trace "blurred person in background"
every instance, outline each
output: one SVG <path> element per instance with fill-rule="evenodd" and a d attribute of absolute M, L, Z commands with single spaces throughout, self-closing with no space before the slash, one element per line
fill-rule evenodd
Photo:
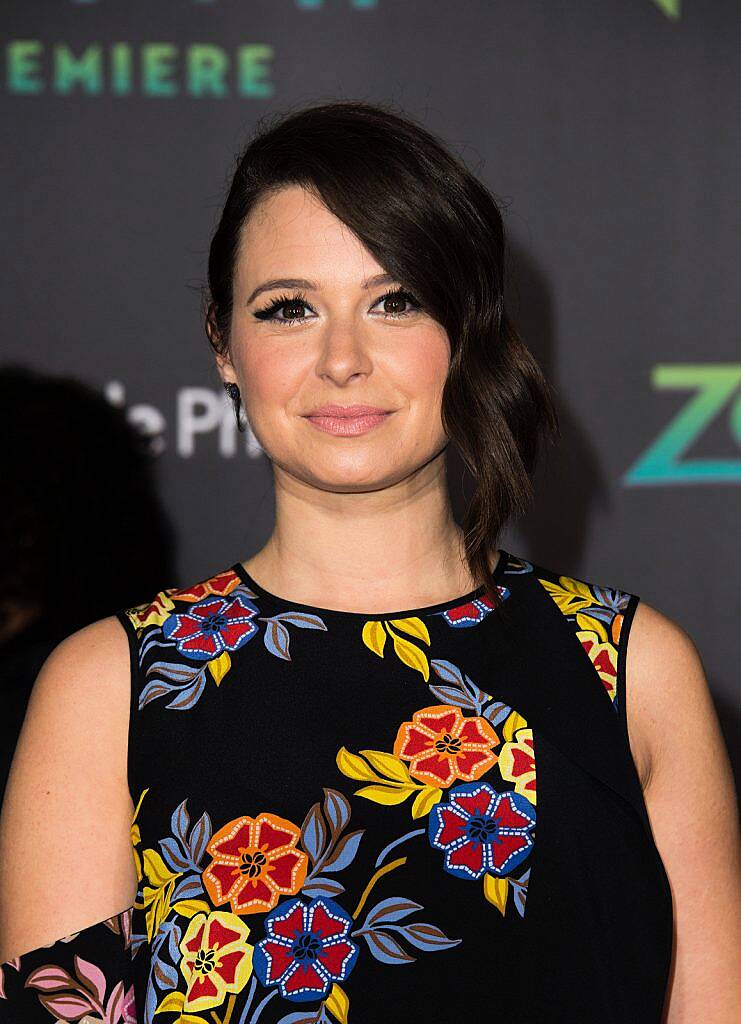
<path fill-rule="evenodd" d="M 33 683 L 47 655 L 65 636 L 162 586 L 172 584 L 174 575 L 174 545 L 171 529 L 157 494 L 153 460 L 146 437 L 127 422 L 125 412 L 109 403 L 103 396 L 76 379 L 48 375 L 19 365 L 0 367 L 0 407 L 5 426 L 0 458 L 0 805 Z"/>

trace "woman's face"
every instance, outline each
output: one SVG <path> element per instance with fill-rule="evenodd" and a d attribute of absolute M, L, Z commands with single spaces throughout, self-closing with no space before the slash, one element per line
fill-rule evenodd
<path fill-rule="evenodd" d="M 441 452 L 447 442 L 440 418 L 441 397 L 451 355 L 446 331 L 406 295 L 383 297 L 403 284 L 390 278 L 372 280 L 385 271 L 346 226 L 303 188 L 292 185 L 261 201 L 243 227 L 235 274 L 229 362 L 218 361 L 223 380 L 237 380 L 252 431 L 273 463 L 296 478 L 322 489 L 347 492 L 380 489 L 401 481 Z M 371 406 L 382 414 L 364 418 L 352 414 L 352 405 Z M 349 415 L 320 415 L 321 407 L 330 405 Z"/>

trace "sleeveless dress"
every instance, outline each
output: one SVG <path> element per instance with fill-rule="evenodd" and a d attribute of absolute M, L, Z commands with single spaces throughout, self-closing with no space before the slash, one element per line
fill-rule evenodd
<path fill-rule="evenodd" d="M 149 602 L 117 613 L 129 639 L 132 678 L 127 781 L 135 807 L 130 838 L 139 884 L 135 904 L 118 914 L 3 964 L 0 1021 L 104 1021 L 110 1024 L 392 1024 L 502 1021 L 508 1024 L 659 1024 L 668 980 L 672 943 L 672 891 L 653 837 L 627 735 L 624 651 L 639 596 L 557 573 L 502 550 L 495 571 L 501 606 L 481 587 L 451 602 L 373 616 L 292 603 L 263 589 L 239 563 L 185 589 L 162 589 Z"/>

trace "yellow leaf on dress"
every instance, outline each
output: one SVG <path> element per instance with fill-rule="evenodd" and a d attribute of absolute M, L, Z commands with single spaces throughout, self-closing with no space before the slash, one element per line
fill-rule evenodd
<path fill-rule="evenodd" d="M 586 631 L 596 633 L 602 642 L 609 642 L 608 634 L 603 623 L 591 616 L 580 613 L 576 614 L 576 622 L 580 631 Z"/>
<path fill-rule="evenodd" d="M 595 605 L 597 601 L 587 585 L 583 582 L 566 576 L 560 576 L 558 585 L 548 580 L 539 578 L 539 582 L 543 585 L 561 611 L 565 614 L 572 614 L 579 610 Z"/>
<path fill-rule="evenodd" d="M 397 782 L 412 784 L 412 779 L 406 766 L 397 756 L 380 751 L 370 750 L 361 750 L 360 752 L 379 773 L 387 778 Z"/>
<path fill-rule="evenodd" d="M 365 645 L 378 656 L 383 657 L 384 648 L 386 639 L 386 634 L 381 622 L 372 620 L 366 622 L 363 627 L 362 634 L 362 638 Z"/>
<path fill-rule="evenodd" d="M 343 1024 L 347 1024 L 348 1020 L 349 1000 L 348 996 L 338 984 L 334 983 L 325 1002 L 326 1008 Z"/>
<path fill-rule="evenodd" d="M 180 991 L 169 991 L 154 1011 L 155 1014 L 161 1012 L 173 1012 L 182 1013 L 183 1006 L 185 997 L 185 993 Z M 178 1018 L 179 1021 L 185 1020 L 183 1015 Z"/>
<path fill-rule="evenodd" d="M 392 633 L 395 652 L 403 663 L 421 673 L 426 683 L 429 679 L 429 664 L 426 655 L 417 647 L 409 641 L 404 638 Z"/>
<path fill-rule="evenodd" d="M 410 617 L 403 619 L 395 619 L 389 620 L 390 625 L 422 640 L 429 646 L 430 644 L 430 638 L 428 630 L 423 620 L 418 617 Z"/>
<path fill-rule="evenodd" d="M 167 868 L 160 854 L 156 851 L 152 849 L 146 849 L 143 854 L 144 866 L 144 870 L 149 880 L 155 888 L 161 888 L 180 874 Z"/>
<path fill-rule="evenodd" d="M 208 669 L 218 686 L 223 678 L 229 670 L 231 666 L 231 659 L 228 651 L 223 651 L 221 655 L 217 658 L 213 659 L 208 662 Z"/>
<path fill-rule="evenodd" d="M 336 762 L 341 772 L 348 777 L 359 781 L 374 782 L 383 782 L 383 779 L 373 771 L 371 767 L 359 756 L 351 753 L 346 748 L 341 747 L 336 757 Z"/>
<path fill-rule="evenodd" d="M 513 711 L 506 720 L 502 732 L 506 741 L 511 741 L 516 731 L 527 726 L 527 722 L 518 712 Z"/>
<path fill-rule="evenodd" d="M 509 884 L 507 878 L 498 878 L 488 873 L 484 874 L 484 893 L 487 900 L 499 909 L 504 916 L 507 900 Z"/>
<path fill-rule="evenodd" d="M 184 900 L 179 901 L 173 905 L 173 909 L 179 914 L 185 917 L 189 918 L 193 917 L 196 913 L 204 913 L 208 914 L 211 910 L 211 906 L 206 901 L 194 899 Z"/>
<path fill-rule="evenodd" d="M 374 802 L 385 805 L 393 805 L 401 803 L 408 798 L 411 793 L 415 792 L 415 786 L 401 786 L 395 787 L 380 785 L 370 785 L 361 788 L 356 791 L 356 795 L 365 797 Z"/>
<path fill-rule="evenodd" d="M 435 804 L 438 803 L 442 795 L 442 789 L 430 786 L 426 786 L 417 794 L 412 807 L 412 817 L 416 819 L 427 815 Z"/>

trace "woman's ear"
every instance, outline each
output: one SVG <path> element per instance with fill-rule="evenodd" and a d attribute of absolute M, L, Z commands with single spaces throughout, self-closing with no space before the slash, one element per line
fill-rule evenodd
<path fill-rule="evenodd" d="M 223 361 L 225 357 L 223 340 L 217 323 L 216 306 L 215 302 L 210 302 L 207 310 L 205 322 L 205 328 L 210 345 L 216 354 L 220 372 Z"/>

